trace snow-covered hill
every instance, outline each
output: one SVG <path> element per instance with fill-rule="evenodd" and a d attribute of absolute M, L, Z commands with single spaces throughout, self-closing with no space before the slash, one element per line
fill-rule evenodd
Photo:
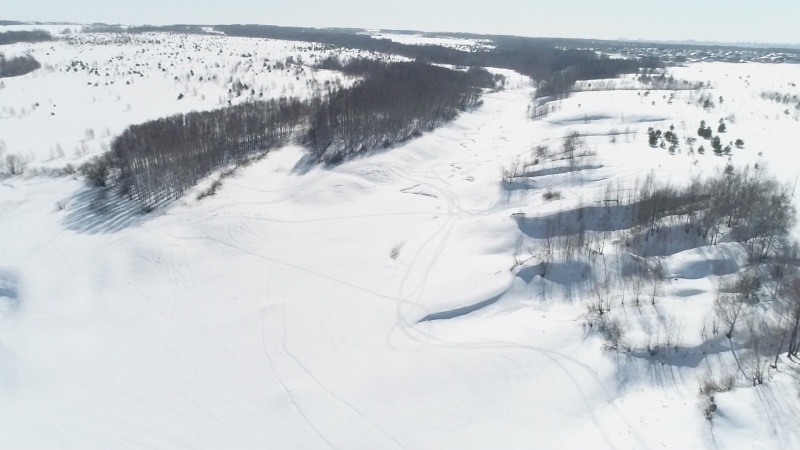
<path fill-rule="evenodd" d="M 0 437 L 3 448 L 459 448 L 790 448 L 800 446 L 797 372 L 786 360 L 756 388 L 740 376 L 733 391 L 715 394 L 713 420 L 706 419 L 709 397 L 699 394 L 702 378 L 736 371 L 729 340 L 702 335 L 721 284 L 747 269 L 743 248 L 729 241 L 712 246 L 666 240 L 637 257 L 660 263 L 662 278 L 639 287 L 642 300 L 634 305 L 632 286 L 598 290 L 627 252 L 623 225 L 585 232 L 598 246 L 592 258 L 569 258 L 548 249 L 547 220 L 562 216 L 564 231 L 577 223 L 572 215 L 648 178 L 679 185 L 723 170 L 730 158 L 685 143 L 701 122 L 727 124 L 726 139 L 746 142 L 730 152 L 733 166 L 766 166 L 779 180 L 793 184 L 797 172 L 793 144 L 800 127 L 789 106 L 761 98 L 761 91 L 790 91 L 800 72 L 798 66 L 705 64 L 675 70 L 676 79 L 712 81 L 711 91 L 617 91 L 577 93 L 540 120 L 529 120 L 531 80 L 510 72 L 505 90 L 485 93 L 484 104 L 448 125 L 397 148 L 326 169 L 296 170 L 305 150 L 289 145 L 234 173 L 212 197 L 196 200 L 196 192 L 144 216 L 123 201 L 100 202 L 78 177 L 10 176 L 0 182 Z M 62 166 L 90 128 L 106 140 L 129 124 L 193 108 L 212 108 L 229 99 L 225 82 L 238 74 L 258 92 L 305 94 L 338 74 L 304 68 L 305 74 L 246 71 L 248 61 L 280 61 L 300 50 L 284 42 L 191 36 L 170 43 L 38 44 L 31 49 L 50 69 L 4 82 L 0 135 L 8 152 L 33 153 L 32 163 L 41 161 L 58 142 L 66 151 Z M 594 326 L 591 308 L 600 299 L 625 332 L 615 349 Z M 672 125 L 682 142 L 676 151 L 648 146 L 648 127 L 665 131 Z M 568 161 L 559 156 L 569 133 L 579 132 L 578 155 Z M 101 73 L 59 71 L 76 59 Z M 703 110 L 703 95 L 714 100 L 715 107 Z"/>

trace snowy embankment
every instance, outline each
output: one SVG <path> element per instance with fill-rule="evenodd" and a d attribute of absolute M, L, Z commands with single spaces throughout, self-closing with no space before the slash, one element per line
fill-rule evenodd
<path fill-rule="evenodd" d="M 582 93 L 563 102 L 561 110 L 535 123 L 526 118 L 531 90 L 525 79 L 513 75 L 507 90 L 486 94 L 483 106 L 406 145 L 327 170 L 294 171 L 304 150 L 289 146 L 227 178 L 215 196 L 198 201 L 191 195 L 145 217 L 120 204 L 114 210 L 97 210 L 80 179 L 6 178 L 0 188 L 0 434 L 8 448 L 620 448 L 734 448 L 745 442 L 770 448 L 798 446 L 796 387 L 790 375 L 779 372 L 771 383 L 717 395 L 718 414 L 711 423 L 703 417 L 704 399 L 698 395 L 698 381 L 709 369 L 730 367 L 728 340 L 703 344 L 699 331 L 714 299 L 718 279 L 741 268 L 742 251 L 729 243 L 711 249 L 675 248 L 662 252 L 665 278 L 637 306 L 619 304 L 620 292 L 605 293 L 614 303 L 612 314 L 626 324 L 630 352 L 608 350 L 604 339 L 586 326 L 586 309 L 600 294 L 591 286 L 607 268 L 605 261 L 626 252 L 612 234 L 627 225 L 620 217 L 604 222 L 599 211 L 592 232 L 609 233 L 601 255 L 590 261 L 545 258 L 546 220 L 592 203 L 610 184 L 624 187 L 653 173 L 660 179 L 683 183 L 698 173 L 712 173 L 727 161 L 710 153 L 689 156 L 647 147 L 647 127 L 692 129 L 710 114 L 686 102 L 643 99 L 634 91 Z M 526 169 L 526 183 L 504 184 L 502 168 L 526 160 L 536 144 L 560 148 L 569 130 L 584 134 L 586 155 L 574 166 L 554 156 Z M 647 338 L 680 334 L 678 349 L 653 357 L 646 352 Z M 764 137 L 759 127 L 738 131 L 749 144 Z M 790 156 L 764 148 L 765 157 L 779 166 Z M 747 165 L 762 157 L 742 150 L 732 160 Z"/>

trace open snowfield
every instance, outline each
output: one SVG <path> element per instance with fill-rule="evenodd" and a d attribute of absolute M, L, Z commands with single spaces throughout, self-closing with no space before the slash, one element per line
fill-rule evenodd
<path fill-rule="evenodd" d="M 444 36 L 438 37 L 426 36 L 422 34 L 408 34 L 373 31 L 368 34 L 375 39 L 386 39 L 403 44 L 412 45 L 432 45 L 455 49 L 463 51 L 474 51 L 494 47 L 490 40 L 473 39 L 449 37 Z"/>
<path fill-rule="evenodd" d="M 798 92 L 800 66 L 703 64 L 673 70 L 676 79 L 712 81 L 709 91 L 619 91 L 577 93 L 540 121 L 527 119 L 532 89 L 529 79 L 510 72 L 505 90 L 485 93 L 483 105 L 437 130 L 394 149 L 329 168 L 297 169 L 305 150 L 289 145 L 234 173 L 214 196 L 197 201 L 197 192 L 144 216 L 123 202 L 112 208 L 95 208 L 88 187 L 77 177 L 16 176 L 0 179 L 0 449 L 84 448 L 473 449 L 502 448 L 800 448 L 798 376 L 787 364 L 757 388 L 743 382 L 715 399 L 719 409 L 711 422 L 702 415 L 708 401 L 698 394 L 699 378 L 735 368 L 728 339 L 701 339 L 720 282 L 742 270 L 747 256 L 732 242 L 698 248 L 670 241 L 641 256 L 659 258 L 666 273 L 650 300 L 635 308 L 624 292 L 611 293 L 612 315 L 625 325 L 629 352 L 610 350 L 586 322 L 587 305 L 598 295 L 591 286 L 626 250 L 609 224 L 601 257 L 591 261 L 551 260 L 544 271 L 544 220 L 563 215 L 566 229 L 575 208 L 595 206 L 609 185 L 624 189 L 652 174 L 657 180 L 679 184 L 722 170 L 729 160 L 708 150 L 702 154 L 648 147 L 648 126 L 694 136 L 701 119 L 713 126 L 725 118 L 729 140 L 744 139 L 744 148 L 734 148 L 729 162 L 736 166 L 759 164 L 790 185 L 797 179 L 795 142 L 800 130 L 794 107 L 761 98 L 761 91 Z M 169 114 L 227 105 L 229 79 L 236 76 L 265 96 L 304 95 L 340 74 L 296 66 L 271 74 L 260 62 L 284 61 L 306 44 L 188 35 L 160 45 L 144 42 L 74 45 L 58 42 L 19 47 L 33 53 L 45 67 L 31 75 L 4 80 L 0 96 L 0 138 L 9 153 L 31 154 L 30 165 L 58 167 L 85 159 L 128 125 Z M 582 133 L 589 153 L 575 168 L 552 158 L 533 166 L 525 182 L 503 183 L 503 171 L 530 160 L 535 145 L 559 148 L 568 132 Z M 674 346 L 651 355 L 647 348 L 661 335 L 671 335 Z M 61 71 L 78 59 L 98 73 Z M 697 103 L 707 93 L 717 104 L 708 111 Z M 560 198 L 545 200 L 547 191 L 558 191 Z M 49 155 L 60 144 L 66 155 Z"/>

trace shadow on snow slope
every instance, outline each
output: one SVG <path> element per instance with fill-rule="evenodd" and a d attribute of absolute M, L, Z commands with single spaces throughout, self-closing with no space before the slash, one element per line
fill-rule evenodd
<path fill-rule="evenodd" d="M 572 235 L 582 231 L 617 231 L 629 229 L 636 225 L 634 216 L 635 208 L 631 205 L 616 205 L 612 206 L 589 206 L 561 212 L 541 217 L 520 217 L 516 219 L 521 232 L 534 239 L 544 239 L 551 237 Z"/>
<path fill-rule="evenodd" d="M 485 300 L 469 305 L 446 311 L 428 314 L 417 322 L 417 323 L 432 321 L 450 319 L 469 314 L 489 306 L 497 302 L 505 293 L 505 290 L 504 292 Z"/>
<path fill-rule="evenodd" d="M 535 282 L 541 286 L 545 286 L 551 289 L 558 288 L 554 293 L 563 298 L 570 298 L 573 290 L 578 289 L 591 275 L 591 265 L 578 261 L 569 261 L 558 263 L 541 263 L 523 268 L 518 271 L 508 288 L 496 295 L 472 304 L 440 312 L 431 313 L 420 319 L 418 323 L 431 321 L 451 319 L 466 315 L 488 307 L 496 303 L 513 290 L 517 279 L 529 287 Z"/>
<path fill-rule="evenodd" d="M 18 276 L 14 270 L 0 268 L 0 313 L 6 311 L 13 311 L 18 309 L 19 303 L 18 289 L 19 281 Z"/>
<path fill-rule="evenodd" d="M 76 192 L 65 204 L 66 214 L 62 222 L 67 229 L 82 233 L 95 234 L 116 232 L 134 225 L 140 221 L 144 215 L 140 207 L 133 202 L 121 197 L 106 189 L 93 188 L 85 187 Z"/>

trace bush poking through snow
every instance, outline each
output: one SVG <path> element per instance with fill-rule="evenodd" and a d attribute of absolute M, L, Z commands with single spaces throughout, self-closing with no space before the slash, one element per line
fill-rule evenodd
<path fill-rule="evenodd" d="M 624 346 L 625 329 L 619 320 L 610 316 L 607 313 L 598 323 L 597 321 L 598 329 L 606 343 L 606 348 L 612 350 L 618 350 Z"/>
<path fill-rule="evenodd" d="M 212 182 L 208 189 L 204 190 L 197 196 L 197 200 L 201 200 L 204 198 L 215 195 L 217 191 L 222 185 L 225 178 L 232 176 L 235 171 L 239 166 L 238 165 L 222 172 L 217 179 Z M 241 165 L 245 166 L 250 164 L 251 159 L 246 159 Z"/>
<path fill-rule="evenodd" d="M 621 321 L 610 314 L 611 310 L 611 299 L 608 297 L 609 291 L 607 284 L 597 284 L 593 289 L 595 298 L 591 303 L 587 305 L 587 311 L 585 315 L 584 326 L 591 330 L 598 332 L 604 340 L 604 348 L 608 350 L 618 350 L 624 347 L 625 329 Z"/>
<path fill-rule="evenodd" d="M 216 195 L 217 190 L 222 184 L 222 179 L 217 179 L 212 182 L 209 188 L 203 191 L 197 196 L 197 200 L 201 200 L 207 197 Z"/>
<path fill-rule="evenodd" d="M 79 167 L 79 171 L 84 176 L 86 181 L 90 186 L 101 187 L 106 187 L 108 178 L 111 174 L 113 165 L 108 154 L 93 158 Z"/>
<path fill-rule="evenodd" d="M 545 193 L 542 194 L 543 199 L 547 201 L 556 200 L 562 199 L 561 198 L 561 192 L 557 190 L 548 189 Z"/>
<path fill-rule="evenodd" d="M 11 175 L 20 175 L 24 173 L 26 165 L 26 161 L 24 157 L 18 154 L 7 154 L 4 159 L 5 165 L 5 172 Z"/>
<path fill-rule="evenodd" d="M 718 377 L 709 372 L 699 379 L 699 391 L 702 396 L 712 397 L 717 393 L 721 393 L 731 391 L 735 385 L 735 375 L 730 373 L 721 373 Z"/>

